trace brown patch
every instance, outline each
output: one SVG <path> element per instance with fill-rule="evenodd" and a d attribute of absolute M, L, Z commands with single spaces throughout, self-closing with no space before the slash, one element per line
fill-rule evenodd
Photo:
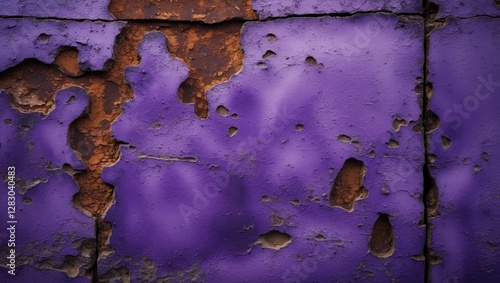
<path fill-rule="evenodd" d="M 443 149 L 448 149 L 451 145 L 451 141 L 452 143 L 451 139 L 445 136 L 441 136 L 441 142 Z"/>
<path fill-rule="evenodd" d="M 60 51 L 58 55 L 54 60 L 53 64 L 57 65 L 59 70 L 63 73 L 69 76 L 73 77 L 77 77 L 83 75 L 83 71 L 78 67 L 78 50 L 75 48 L 71 48 Z"/>
<path fill-rule="evenodd" d="M 407 126 L 408 124 L 408 122 L 404 119 L 400 117 L 397 117 L 393 122 L 393 128 L 397 133 L 401 128 L 403 126 Z"/>
<path fill-rule="evenodd" d="M 436 130 L 440 127 L 440 118 L 432 111 L 428 109 L 427 108 L 425 115 L 423 123 L 424 123 L 424 127 L 426 131 L 426 133 L 430 133 Z"/>
<path fill-rule="evenodd" d="M 117 18 L 121 20 L 134 19 L 158 19 L 176 21 L 201 21 L 207 23 L 215 23 L 233 19 L 254 20 L 258 19 L 258 14 L 251 8 L 252 0 L 230 0 L 232 1 L 218 0 L 203 1 L 187 0 L 151 1 L 149 0 L 111 0 L 107 10 Z"/>
<path fill-rule="evenodd" d="M 88 114 L 74 121 L 70 127 L 69 136 L 70 144 L 87 166 L 87 170 L 73 176 L 80 190 L 73 198 L 75 205 L 85 213 L 96 217 L 98 226 L 99 255 L 105 255 L 110 253 L 109 240 L 111 225 L 101 219 L 114 201 L 114 189 L 102 181 L 100 175 L 104 167 L 114 164 L 119 159 L 119 147 L 111 133 L 111 125 L 121 113 L 120 105 L 134 96 L 123 75 L 126 67 L 138 65 L 137 47 L 145 33 L 158 29 L 168 37 L 168 52 L 181 60 L 190 68 L 190 76 L 179 90 L 179 97 L 183 103 L 195 103 L 195 113 L 200 117 L 204 118 L 208 116 L 208 107 L 205 92 L 213 86 L 227 80 L 242 67 L 244 54 L 239 42 L 242 22 L 233 22 L 210 25 L 197 23 L 133 22 L 127 25 L 117 39 L 114 52 L 115 61 L 106 72 L 82 72 L 77 65 L 78 52 L 73 49 L 62 50 L 52 65 L 48 65 L 35 60 L 26 60 L 0 74 L 0 88 L 5 89 L 10 95 L 9 99 L 13 106 L 24 112 L 41 112 L 47 114 L 53 109 L 55 93 L 59 90 L 74 85 L 84 88 L 88 92 L 90 102 Z M 71 275 L 78 271 L 68 265 Z M 12 121 L 3 121 L 7 124 Z"/>
<path fill-rule="evenodd" d="M 395 249 L 395 241 L 392 224 L 390 222 L 388 214 L 380 214 L 373 227 L 369 245 L 370 252 L 375 256 L 382 258 L 386 258 L 391 256 Z"/>
<path fill-rule="evenodd" d="M 244 55 L 243 51 L 239 43 L 240 39 L 240 32 L 243 22 L 228 22 L 214 25 L 208 25 L 193 23 L 177 23 L 166 25 L 161 25 L 156 28 L 166 34 L 168 39 L 168 50 L 173 56 L 178 58 L 186 64 L 190 69 L 190 77 L 183 82 L 179 89 L 178 95 L 180 100 L 184 103 L 195 103 L 195 114 L 202 119 L 208 117 L 208 104 L 205 92 L 214 86 L 229 79 L 234 74 L 242 68 Z"/>
<path fill-rule="evenodd" d="M 257 243 L 261 244 L 262 248 L 266 248 L 270 249 L 279 250 L 289 245 L 292 241 L 292 237 L 289 235 L 276 230 L 271 231 L 259 236 Z"/>
<path fill-rule="evenodd" d="M 363 162 L 350 157 L 345 162 L 343 166 L 335 179 L 330 195 L 330 206 L 339 207 L 351 212 L 354 210 L 354 205 L 357 200 L 363 199 L 368 196 L 368 192 L 364 186 L 363 187 L 364 178 L 367 169 Z"/>
<path fill-rule="evenodd" d="M 112 229 L 112 224 L 109 222 L 105 221 L 98 217 L 97 221 L 97 225 L 98 233 L 97 238 L 98 246 L 100 247 L 99 252 L 99 258 L 102 258 L 107 256 L 113 252 L 113 251 L 110 246 L 110 240 Z"/>
<path fill-rule="evenodd" d="M 424 169 L 425 185 L 426 185 L 425 192 L 425 207 L 428 220 L 426 221 L 430 222 L 430 219 L 440 215 L 438 211 L 439 197 L 439 193 L 437 185 L 434 178 L 430 174 L 429 169 Z"/>

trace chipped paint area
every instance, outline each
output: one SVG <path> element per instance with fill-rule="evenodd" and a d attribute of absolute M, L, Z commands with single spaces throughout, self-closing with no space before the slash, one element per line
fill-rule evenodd
<path fill-rule="evenodd" d="M 246 20 L 253 20 L 257 18 L 256 14 L 252 9 L 252 4 L 251 0 L 234 0 L 230 1 L 218 0 L 205 1 L 185 0 L 156 1 L 142 0 L 110 0 L 109 11 L 118 19 L 128 20 L 129 19 L 159 19 L 175 21 L 199 21 L 207 23 L 214 23 L 237 19 Z"/>
<path fill-rule="evenodd" d="M 326 18 L 294 19 L 245 24 L 242 36 L 245 59 L 242 71 L 208 93 L 211 115 L 204 121 L 189 114 L 189 107 L 178 102 L 176 89 L 187 76 L 187 68 L 165 52 L 165 37 L 160 33 L 149 33 L 139 48 L 140 66 L 127 68 L 125 74 L 135 93 L 134 99 L 124 104 L 123 113 L 113 125 L 113 135 L 128 145 L 121 147 L 122 155 L 118 164 L 104 170 L 103 179 L 116 188 L 116 204 L 111 207 L 106 218 L 113 226 L 110 244 L 116 251 L 100 261 L 102 275 L 117 274 L 116 266 L 128 267 L 132 281 L 143 280 L 139 267 L 145 254 L 157 267 L 157 279 L 169 276 L 177 270 L 187 270 L 196 263 L 207 282 L 222 282 L 236 276 L 245 280 L 288 280 L 300 275 L 289 273 L 290 267 L 302 268 L 297 258 L 306 258 L 321 248 L 326 258 L 317 262 L 317 271 L 307 275 L 310 280 L 324 281 L 335 273 L 336 278 L 347 280 L 369 276 L 377 280 L 392 278 L 423 279 L 423 263 L 410 259 L 422 251 L 425 230 L 417 226 L 422 210 L 421 200 L 423 152 L 422 135 L 412 131 L 420 116 L 419 96 L 413 90 L 422 74 L 422 22 L 385 15 L 361 15 L 346 19 Z M 370 193 L 367 198 L 359 200 L 351 213 L 329 205 L 329 195 L 338 171 L 350 156 L 362 161 L 367 166 L 363 186 Z M 378 228 L 373 240 L 381 257 L 389 255 L 390 273 L 377 269 L 378 259 L 369 254 L 370 236 L 380 213 L 387 214 L 395 236 L 407 239 L 407 244 L 397 246 L 398 241 L 388 239 L 379 244 L 377 239 L 393 234 Z M 275 230 L 290 236 L 290 240 L 277 240 L 264 246 L 280 247 L 279 252 L 253 244 Z M 360 35 L 355 33 L 359 26 L 363 27 L 367 45 L 356 45 Z M 398 117 L 407 121 L 409 126 L 394 130 L 393 123 Z M 249 265 L 264 271 L 273 267 L 273 273 L 257 274 L 244 266 Z M 400 147 L 390 148 L 384 144 L 392 139 L 398 141 Z M 348 53 L 339 52 L 337 47 L 353 46 Z M 241 256 L 242 261 L 227 262 L 227 257 Z M 351 137 L 349 142 L 338 141 L 340 134 Z M 346 255 L 354 259 L 350 262 L 340 261 Z M 232 135 L 227 134 L 231 127 L 239 129 Z M 278 218 L 284 222 L 274 229 Z M 358 70 L 378 70 L 362 74 Z M 397 76 L 397 83 L 386 80 Z M 354 79 L 361 83 L 352 85 Z"/>
<path fill-rule="evenodd" d="M 259 16 L 260 19 L 283 17 L 295 15 L 305 15 L 343 13 L 349 13 L 370 12 L 385 11 L 395 13 L 422 13 L 422 1 L 416 0 L 387 0 L 379 1 L 357 0 L 340 0 L 334 1 L 312 0 L 286 0 L 282 1 L 268 0 L 252 0 L 252 6 Z"/>
<path fill-rule="evenodd" d="M 15 248 L 17 272 L 20 276 L 17 282 L 30 282 L 35 278 L 46 281 L 80 276 L 90 278 L 91 274 L 86 273 L 92 266 L 95 259 L 95 240 L 94 221 L 75 208 L 71 201 L 78 189 L 72 177 L 73 169 L 85 169 L 84 164 L 76 157 L 67 140 L 69 125 L 83 113 L 88 103 L 87 95 L 83 89 L 76 87 L 59 90 L 56 96 L 56 106 L 48 116 L 38 113 L 24 114 L 10 107 L 6 91 L 0 91 L 0 106 L 3 110 L 0 115 L 0 130 L 2 134 L 0 138 L 0 167 L 5 168 L 12 166 L 16 167 L 16 209 L 15 218 L 17 223 L 8 225 L 15 225 Z M 11 237 L 5 230 L 0 233 L 1 244 L 0 248 L 1 254 L 0 265 L 5 268 L 10 261 L 7 257 L 11 252 L 6 243 Z M 11 282 L 13 277 L 2 269 L 0 279 L 4 282 Z M 8 190 L 0 190 L 0 198 L 7 200 Z M 2 213 L 0 218 L 3 223 L 7 223 L 7 213 Z M 7 174 L 1 176 L 5 182 Z"/>
<path fill-rule="evenodd" d="M 45 63 L 52 63 L 61 49 L 67 47 L 73 47 L 79 50 L 79 67 L 84 69 L 95 70 L 102 70 L 106 68 L 106 64 L 112 57 L 113 52 L 114 40 L 124 26 L 124 22 L 99 22 L 85 21 L 81 22 L 71 21 L 39 20 L 27 19 L 0 19 L 0 46 L 4 55 L 0 57 L 0 71 L 4 71 L 8 68 L 16 65 L 28 58 L 35 58 Z M 25 46 L 30 46 L 30 48 L 25 48 Z M 99 34 L 98 38 L 95 34 Z"/>
<path fill-rule="evenodd" d="M 94 20 L 113 20 L 113 16 L 108 11 L 109 0 L 81 0 L 77 1 L 59 0 L 46 0 L 42 1 L 32 0 L 5 0 L 0 2 L 0 16 L 30 17 L 45 18 L 71 19 Z"/>

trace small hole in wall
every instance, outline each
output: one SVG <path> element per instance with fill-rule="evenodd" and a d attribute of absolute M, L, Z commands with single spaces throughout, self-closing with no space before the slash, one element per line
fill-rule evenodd
<path fill-rule="evenodd" d="M 304 130 L 304 125 L 302 124 L 297 124 L 295 127 L 297 131 L 301 131 Z"/>
<path fill-rule="evenodd" d="M 425 128 L 427 133 L 430 133 L 434 131 L 440 127 L 440 119 L 433 111 L 429 110 L 427 110 L 426 113 L 426 119 L 425 117 L 424 122 Z"/>
<path fill-rule="evenodd" d="M 30 198 L 24 198 L 23 201 L 24 204 L 29 205 L 34 201 Z"/>
<path fill-rule="evenodd" d="M 370 151 L 369 153 L 369 157 L 372 158 L 376 157 L 375 156 L 375 151 Z"/>
<path fill-rule="evenodd" d="M 216 112 L 220 115 L 225 117 L 229 115 L 229 110 L 225 107 L 223 105 L 219 105 L 216 109 Z"/>
<path fill-rule="evenodd" d="M 309 64 L 314 66 L 317 65 L 317 61 L 314 57 L 310 56 L 308 56 L 305 60 L 305 62 Z"/>
<path fill-rule="evenodd" d="M 289 202 L 292 203 L 294 205 L 299 206 L 300 205 L 300 201 L 298 199 L 294 199 Z"/>
<path fill-rule="evenodd" d="M 230 116 L 234 119 L 236 119 L 238 116 L 238 114 L 235 113 Z"/>
<path fill-rule="evenodd" d="M 269 196 L 265 195 L 264 194 L 261 198 L 261 201 L 264 202 L 271 202 L 272 200 Z"/>
<path fill-rule="evenodd" d="M 267 50 L 266 52 L 262 57 L 262 59 L 266 59 L 272 56 L 274 56 L 277 54 L 271 50 Z"/>
<path fill-rule="evenodd" d="M 323 241 L 327 239 L 321 234 L 319 234 L 315 236 L 314 239 L 314 240 L 319 241 Z"/>
<path fill-rule="evenodd" d="M 393 121 L 393 129 L 397 132 L 399 131 L 402 126 L 407 126 L 408 124 L 408 123 L 405 119 L 398 117 Z"/>
<path fill-rule="evenodd" d="M 4 121 L 6 125 L 11 126 L 13 123 L 12 119 L 5 119 Z"/>
<path fill-rule="evenodd" d="M 489 161 L 489 156 L 487 152 L 483 152 L 481 155 L 481 158 L 486 161 Z"/>
<path fill-rule="evenodd" d="M 266 35 L 267 38 L 269 42 L 274 42 L 277 38 L 274 34 L 270 33 Z"/>
<path fill-rule="evenodd" d="M 451 145 L 452 140 L 445 136 L 441 136 L 441 144 L 443 148 L 444 149 L 448 149 Z"/>
<path fill-rule="evenodd" d="M 329 200 L 330 205 L 334 207 L 339 207 L 349 212 L 354 211 L 354 205 L 356 201 L 368 197 L 368 192 L 363 185 L 365 176 L 367 169 L 363 162 L 353 158 L 350 158 L 345 161 L 343 166 L 336 177 L 330 193 Z"/>
<path fill-rule="evenodd" d="M 395 140 L 394 139 L 390 139 L 390 141 L 386 143 L 386 146 L 390 148 L 397 148 L 399 147 L 399 143 Z"/>
<path fill-rule="evenodd" d="M 67 104 L 72 104 L 76 101 L 76 97 L 75 96 L 71 96 L 66 103 Z"/>
<path fill-rule="evenodd" d="M 262 62 L 258 62 L 257 65 L 258 67 L 263 69 L 267 67 L 266 63 Z"/>
<path fill-rule="evenodd" d="M 238 132 L 238 128 L 234 127 L 230 127 L 228 130 L 228 133 L 229 137 L 233 137 Z"/>
<path fill-rule="evenodd" d="M 437 160 L 437 156 L 433 154 L 429 154 L 427 157 L 427 162 L 430 164 L 432 164 L 436 162 Z"/>
<path fill-rule="evenodd" d="M 43 33 L 39 35 L 38 39 L 43 42 L 49 41 L 48 40 L 50 37 L 51 36 L 44 33 Z"/>
<path fill-rule="evenodd" d="M 495 4 L 500 8 L 500 0 L 495 0 Z"/>
<path fill-rule="evenodd" d="M 343 134 L 341 135 L 339 135 L 337 139 L 342 142 L 351 142 L 352 138 L 348 136 Z"/>
<path fill-rule="evenodd" d="M 369 249 L 371 253 L 375 256 L 382 258 L 386 258 L 391 256 L 395 249 L 395 241 L 392 224 L 390 222 L 388 214 L 380 214 L 373 227 L 371 236 L 369 244 Z"/>
<path fill-rule="evenodd" d="M 480 171 L 481 171 L 481 167 L 479 165 L 475 165 L 474 168 L 474 172 L 477 173 Z"/>
<path fill-rule="evenodd" d="M 257 242 L 261 244 L 262 248 L 266 248 L 275 250 L 279 250 L 289 245 L 292 241 L 292 237 L 289 235 L 285 233 L 275 230 L 273 230 L 261 235 L 260 235 Z"/>

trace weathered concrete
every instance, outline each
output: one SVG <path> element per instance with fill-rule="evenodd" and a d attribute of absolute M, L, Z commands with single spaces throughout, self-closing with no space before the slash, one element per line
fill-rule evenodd
<path fill-rule="evenodd" d="M 10 67 L 14 66 L 28 58 L 35 58 L 45 63 L 52 63 L 59 52 L 65 48 L 72 47 L 76 48 L 79 52 L 78 65 L 80 68 L 92 70 L 104 70 L 107 62 L 112 58 L 115 39 L 126 23 L 120 22 L 97 22 L 85 21 L 81 22 L 71 21 L 38 20 L 28 19 L 0 19 L 0 46 L 2 54 L 0 57 L 0 71 L 3 71 Z"/>
<path fill-rule="evenodd" d="M 500 20 L 486 17 L 479 17 L 474 19 L 461 20 L 451 19 L 445 28 L 436 30 L 431 35 L 429 60 L 430 80 L 434 87 L 430 107 L 440 118 L 441 123 L 439 128 L 431 134 L 431 152 L 438 157 L 430 168 L 439 192 L 439 216 L 433 219 L 432 248 L 436 256 L 442 257 L 442 262 L 432 268 L 432 282 L 495 282 L 500 280 L 500 273 L 498 269 L 500 262 L 499 240 L 500 230 L 500 197 L 498 171 L 500 163 L 499 151 L 500 127 L 498 121 L 500 114 L 499 106 L 500 80 L 500 52 L 497 48 L 500 44 Z"/>
<path fill-rule="evenodd" d="M 68 276 L 55 270 L 65 272 L 71 277 L 82 276 L 92 266 L 95 253 L 95 233 L 93 220 L 74 208 L 71 199 L 78 189 L 70 174 L 73 169 L 84 169 L 84 165 L 76 156 L 69 145 L 67 137 L 70 123 L 83 113 L 88 103 L 87 95 L 82 88 L 72 87 L 57 92 L 55 109 L 47 116 L 37 113 L 24 114 L 10 107 L 6 92 L 0 91 L 0 107 L 2 111 L 0 115 L 0 166 L 6 169 L 13 166 L 16 168 L 15 203 L 16 212 L 10 217 L 4 204 L 1 215 L 2 227 L 0 248 L 2 255 L 0 260 L 1 264 L 0 281 L 5 282 L 47 282 Z M 15 249 L 16 261 L 16 277 L 7 273 L 6 264 L 11 249 Z M 7 241 L 12 238 L 9 231 L 3 230 L 11 225 L 15 225 L 15 246 L 8 246 Z M 8 191 L 6 187 L 0 191 L 0 197 L 6 205 L 8 200 Z M 7 187 L 8 176 L 7 171 L 2 170 L 3 185 Z M 7 221 L 18 221 L 15 223 L 7 223 Z"/>
<path fill-rule="evenodd" d="M 471 17 L 483 15 L 496 16 L 500 16 L 500 1 L 496 0 L 479 0 L 471 1 L 449 0 L 436 0 L 431 2 L 436 3 L 439 7 L 438 18 L 449 17 Z"/>
<path fill-rule="evenodd" d="M 159 33 L 150 33 L 139 49 L 142 64 L 127 69 L 126 76 L 137 96 L 124 105 L 124 113 L 113 126 L 114 137 L 130 145 L 122 147 L 121 161 L 104 171 L 103 179 L 116 187 L 116 203 L 105 218 L 114 224 L 110 243 L 116 252 L 99 262 L 102 280 L 124 276 L 118 267 L 129 268 L 132 281 L 172 278 L 179 280 L 202 278 L 208 282 L 225 282 L 230 279 L 255 280 L 313 281 L 370 279 L 380 281 L 396 278 L 411 282 L 424 281 L 423 261 L 417 261 L 424 245 L 424 229 L 417 226 L 424 207 L 419 199 L 422 189 L 423 145 L 422 134 L 412 131 L 419 118 L 418 94 L 413 90 L 422 76 L 423 48 L 421 19 L 406 20 L 390 15 L 361 15 L 349 18 L 292 19 L 245 25 L 242 42 L 245 53 L 244 69 L 227 83 L 218 86 L 209 93 L 210 117 L 204 121 L 190 115 L 190 107 L 179 103 L 175 90 L 187 76 L 187 68 L 166 53 L 165 38 Z M 331 201 L 330 193 L 347 203 Z"/>
<path fill-rule="evenodd" d="M 32 0 L 2 0 L 0 3 L 0 16 L 30 17 L 45 18 L 72 19 L 95 20 L 112 20 L 113 16 L 108 11 L 109 0 L 81 0 L 77 1 L 67 0 L 46 0 L 42 1 Z"/>
<path fill-rule="evenodd" d="M 414 0 L 388 0 L 378 1 L 356 0 L 340 0 L 334 1 L 312 0 L 307 1 L 303 0 L 286 0 L 282 1 L 266 0 L 253 0 L 252 6 L 259 16 L 260 20 L 272 17 L 284 17 L 294 15 L 332 14 L 335 13 L 347 13 L 370 12 L 384 11 L 396 13 L 422 13 L 422 1 Z"/>

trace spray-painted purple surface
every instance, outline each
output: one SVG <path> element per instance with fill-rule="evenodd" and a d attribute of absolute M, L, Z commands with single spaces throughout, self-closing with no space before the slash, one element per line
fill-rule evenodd
<path fill-rule="evenodd" d="M 498 178 L 500 162 L 500 95 L 500 19 L 483 17 L 464 20 L 450 20 L 445 28 L 434 31 L 431 36 L 430 57 L 430 80 L 434 86 L 434 96 L 431 101 L 430 108 L 441 117 L 441 128 L 432 134 L 432 150 L 439 158 L 431 167 L 431 172 L 435 178 L 439 191 L 439 211 L 441 215 L 433 220 L 434 224 L 432 243 L 432 248 L 437 255 L 443 258 L 443 263 L 435 266 L 432 270 L 433 282 L 456 279 L 460 282 L 500 282 L 500 276 L 500 237 L 500 183 Z M 441 135 L 451 139 L 451 144 L 447 150 L 441 146 Z"/>
<path fill-rule="evenodd" d="M 61 49 L 72 47 L 77 48 L 79 52 L 78 64 L 81 69 L 102 70 L 106 68 L 106 63 L 112 59 L 114 43 L 116 37 L 125 25 L 125 22 L 97 22 L 85 21 L 81 22 L 71 21 L 37 20 L 29 19 L 0 19 L 0 47 L 2 51 L 2 56 L 0 56 L 0 71 L 16 65 L 26 59 L 31 58 L 35 58 L 45 63 L 52 63 L 55 58 Z"/>
<path fill-rule="evenodd" d="M 385 282 L 398 278 L 403 282 L 423 282 L 424 264 L 411 258 L 422 253 L 424 229 L 417 226 L 423 206 L 419 198 L 422 191 L 423 136 L 410 130 L 419 118 L 418 96 L 413 90 L 422 74 L 423 50 L 421 21 L 406 21 L 390 15 L 361 15 L 349 18 L 304 18 L 245 24 L 241 39 L 245 54 L 244 68 L 240 74 L 209 92 L 211 116 L 203 121 L 192 115 L 192 106 L 181 104 L 177 97 L 177 87 L 187 76 L 188 68 L 167 55 L 164 36 L 159 33 L 149 33 L 139 48 L 141 65 L 127 69 L 126 76 L 137 96 L 124 105 L 124 114 L 113 124 L 113 132 L 117 139 L 131 144 L 123 148 L 120 162 L 104 171 L 102 178 L 116 187 L 116 201 L 105 218 L 113 223 L 111 243 L 116 252 L 99 262 L 102 279 L 110 280 L 118 267 L 130 268 L 132 282 L 170 277 L 177 281 L 188 280 L 214 282 L 340 282 L 366 280 Z M 368 168 L 364 185 L 369 192 L 368 198 L 357 202 L 352 213 L 328 205 L 328 197 L 334 179 L 346 159 L 351 157 L 362 160 Z M 380 213 L 389 213 L 396 240 L 396 251 L 385 261 L 370 254 L 368 248 L 372 227 Z M 255 243 L 259 236 L 274 229 L 291 235 L 292 243 L 278 251 L 263 248 Z M 396 132 L 391 125 L 398 116 L 410 123 Z M 400 147 L 390 149 L 386 144 L 392 139 L 398 141 Z M 351 136 L 352 142 L 339 142 L 339 135 Z M 229 111 L 217 115 L 216 110 L 221 104 Z"/>
<path fill-rule="evenodd" d="M 5 173 L 2 184 L 4 188 L 0 191 L 0 197 L 3 203 L 0 220 L 3 228 L 0 232 L 1 267 L 0 282 L 56 282 L 50 280 L 62 280 L 57 282 L 65 282 L 66 274 L 51 270 L 59 270 L 73 276 L 78 275 L 80 264 L 88 264 L 87 260 L 90 256 L 94 235 L 94 221 L 76 209 L 72 203 L 72 197 L 78 190 L 73 178 L 63 171 L 64 164 L 70 165 L 76 169 L 83 169 L 84 165 L 75 155 L 68 143 L 68 128 L 71 122 L 82 114 L 88 103 L 87 95 L 82 88 L 71 87 L 57 92 L 55 109 L 47 116 L 38 113 L 24 114 L 10 107 L 6 91 L 0 92 L 0 132 L 0 165 Z M 8 190 L 7 185 L 8 178 L 7 167 L 15 167 L 16 183 L 15 187 L 16 197 L 15 201 L 16 211 L 11 217 L 7 213 Z M 16 276 L 8 275 L 7 258 L 10 254 L 10 231 L 5 229 L 15 224 L 15 234 Z M 18 223 L 7 223 L 8 219 Z M 73 256 L 79 259 L 69 259 Z M 40 271 L 34 268 L 39 268 L 45 271 Z"/>
<path fill-rule="evenodd" d="M 113 17 L 108 11 L 109 0 L 81 0 L 77 1 L 69 0 L 46 0 L 42 1 L 36 0 L 2 0 L 0 3 L 0 16 L 17 16 L 28 17 L 47 18 L 70 19 L 74 19 L 95 20 L 99 19 L 106 20 L 110 20 L 114 19 Z"/>
<path fill-rule="evenodd" d="M 252 7 L 258 14 L 261 19 L 272 17 L 283 17 L 293 15 L 326 14 L 335 13 L 350 13 L 370 11 L 387 11 L 397 13 L 422 13 L 422 1 L 414 0 L 388 0 L 380 1 L 358 0 L 338 0 L 334 1 L 314 0 L 310 1 L 306 0 L 286 0 L 282 1 L 268 0 L 252 0 Z"/>
<path fill-rule="evenodd" d="M 481 15 L 500 16 L 500 1 L 496 0 L 477 0 L 473 1 L 453 0 L 436 0 L 431 2 L 436 3 L 439 7 L 438 18 L 450 16 L 455 17 L 471 17 Z"/>

